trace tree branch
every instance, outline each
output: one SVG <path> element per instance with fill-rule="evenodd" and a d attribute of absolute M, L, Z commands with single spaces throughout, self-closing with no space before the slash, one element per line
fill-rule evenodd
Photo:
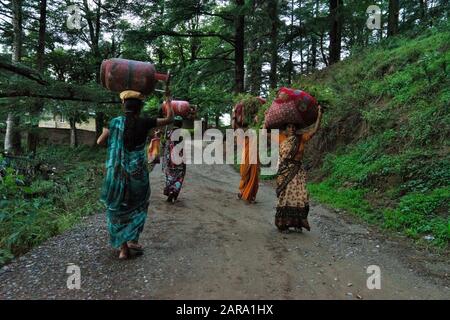
<path fill-rule="evenodd" d="M 3 69 L 20 75 L 37 82 L 43 85 L 47 85 L 48 83 L 47 81 L 43 79 L 42 75 L 37 72 L 34 70 L 19 64 L 14 64 L 6 62 L 2 60 L 0 60 L 0 69 Z"/>
<path fill-rule="evenodd" d="M 91 97 L 82 97 L 76 96 L 75 92 L 69 92 L 65 95 L 60 96 L 56 95 L 37 93 L 27 89 L 24 89 L 20 91 L 8 92 L 0 92 L 0 98 L 15 98 L 22 97 L 35 98 L 39 98 L 57 100 L 71 101 L 88 102 L 93 102 L 99 104 L 115 104 L 120 103 L 120 100 L 110 99 L 112 100 L 97 100 Z"/>
<path fill-rule="evenodd" d="M 217 33 L 213 32 L 203 33 L 197 32 L 179 33 L 174 31 L 168 30 L 164 30 L 166 31 L 156 31 L 152 33 L 151 32 L 151 37 L 155 38 L 161 36 L 182 37 L 217 37 L 229 43 L 233 46 L 235 46 L 235 42 L 233 38 L 224 36 L 224 35 Z"/>
<path fill-rule="evenodd" d="M 216 17 L 218 17 L 224 20 L 232 22 L 234 21 L 233 17 L 230 15 L 224 15 L 216 13 L 210 13 L 206 11 L 200 11 L 199 14 L 202 15 Z"/>

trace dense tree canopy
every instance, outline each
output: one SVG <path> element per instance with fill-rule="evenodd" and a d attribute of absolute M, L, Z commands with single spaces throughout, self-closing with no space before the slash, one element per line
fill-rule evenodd
<path fill-rule="evenodd" d="M 220 116 L 230 112 L 235 94 L 246 92 L 256 95 L 268 96 L 270 90 L 289 84 L 300 75 L 307 74 L 337 62 L 372 44 L 399 33 L 413 36 L 422 30 L 448 21 L 449 0 L 419 1 L 387 0 L 374 2 L 381 8 L 381 29 L 370 30 L 366 25 L 368 19 L 367 8 L 375 1 L 362 0 L 281 0 L 277 1 L 243 0 L 224 1 L 216 0 L 135 0 L 56 0 L 52 1 L 0 0 L 0 105 L 2 109 L 0 120 L 16 132 L 17 127 L 32 132 L 33 125 L 43 112 L 58 109 L 68 115 L 74 122 L 81 121 L 88 114 L 94 114 L 100 129 L 108 115 L 117 112 L 118 97 L 99 88 L 99 68 L 103 59 L 115 57 L 153 62 L 159 72 L 172 71 L 172 91 L 175 98 L 188 100 L 199 106 L 199 116 L 217 122 Z M 20 150 L 20 139 L 13 145 L 4 146 Z"/>

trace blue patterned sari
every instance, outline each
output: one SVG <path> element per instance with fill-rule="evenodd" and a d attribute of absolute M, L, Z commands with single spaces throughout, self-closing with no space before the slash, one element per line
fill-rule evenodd
<path fill-rule="evenodd" d="M 114 248 L 118 248 L 124 243 L 128 241 L 137 241 L 146 221 L 150 192 L 148 171 L 146 165 L 146 157 L 144 148 L 145 144 L 139 147 L 134 151 L 128 151 L 124 146 L 124 142 L 123 138 L 125 123 L 125 117 L 121 116 L 111 120 L 109 128 L 110 132 L 108 142 L 108 158 L 106 162 L 106 174 L 101 195 L 101 200 L 106 206 L 107 221 L 111 244 Z"/>
<path fill-rule="evenodd" d="M 166 143 L 164 147 L 162 168 L 165 175 L 165 186 L 163 194 L 167 196 L 172 195 L 173 199 L 177 199 L 182 187 L 184 179 L 186 172 L 186 163 L 177 164 L 172 161 L 172 153 L 175 145 L 182 142 L 174 142 L 171 137 L 174 131 L 175 130 L 171 130 L 167 132 Z"/>

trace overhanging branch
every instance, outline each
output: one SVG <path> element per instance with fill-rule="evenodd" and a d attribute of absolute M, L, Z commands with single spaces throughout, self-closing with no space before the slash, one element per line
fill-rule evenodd
<path fill-rule="evenodd" d="M 24 90 L 9 92 L 0 92 L 0 98 L 18 98 L 22 97 L 31 98 L 39 98 L 55 100 L 66 101 L 92 102 L 99 104 L 116 104 L 121 102 L 113 99 L 109 100 L 97 100 L 92 97 L 85 97 L 77 96 L 77 94 L 73 92 L 68 92 L 64 95 L 58 95 L 46 94 L 34 92 L 26 89 Z"/>
<path fill-rule="evenodd" d="M 0 69 L 3 69 L 20 75 L 37 82 L 42 85 L 48 85 L 48 81 L 44 80 L 41 74 L 34 70 L 19 64 L 13 64 L 0 59 Z"/>

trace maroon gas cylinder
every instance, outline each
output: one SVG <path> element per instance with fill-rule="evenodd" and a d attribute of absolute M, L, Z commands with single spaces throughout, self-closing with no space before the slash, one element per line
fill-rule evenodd
<path fill-rule="evenodd" d="M 171 105 L 173 109 L 175 116 L 180 116 L 184 118 L 187 118 L 191 113 L 194 109 L 192 108 L 191 107 L 188 101 L 176 100 L 171 100 Z M 164 102 L 162 106 L 163 112 L 165 116 L 167 113 L 167 102 Z"/>
<path fill-rule="evenodd" d="M 157 73 L 153 64 L 146 62 L 114 58 L 113 59 L 103 60 L 100 71 L 101 83 L 105 88 L 114 92 L 121 92 L 127 90 L 132 90 L 140 92 L 144 95 L 148 95 L 153 92 L 157 81 L 168 81 L 168 75 Z"/>

